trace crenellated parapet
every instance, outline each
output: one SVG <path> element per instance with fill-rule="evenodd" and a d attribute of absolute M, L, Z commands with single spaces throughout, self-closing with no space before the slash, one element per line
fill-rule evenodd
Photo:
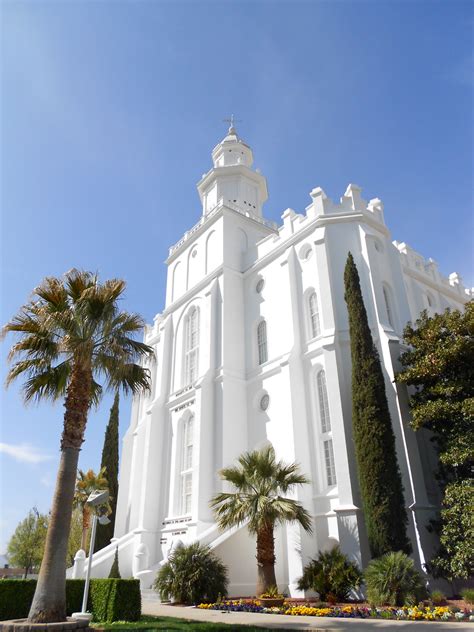
<path fill-rule="evenodd" d="M 258 251 L 259 257 L 264 256 L 279 246 L 294 235 L 303 231 L 315 224 L 323 226 L 331 222 L 351 221 L 358 220 L 369 224 L 388 237 L 389 233 L 384 220 L 384 208 L 383 203 L 378 197 L 367 201 L 363 199 L 361 193 L 362 189 L 357 184 L 349 184 L 338 204 L 329 198 L 321 187 L 314 188 L 310 193 L 312 201 L 305 209 L 305 214 L 297 213 L 293 208 L 287 208 L 281 216 L 283 223 L 278 229 L 278 233 L 267 236 L 258 243 Z"/>
<path fill-rule="evenodd" d="M 463 301 L 468 300 L 474 296 L 473 290 L 464 287 L 461 276 L 456 272 L 452 272 L 447 278 L 440 273 L 436 261 L 431 258 L 426 258 L 409 246 L 404 242 L 393 241 L 393 244 L 400 253 L 402 266 L 406 273 L 428 284 L 441 286 L 448 290 L 455 291 Z"/>

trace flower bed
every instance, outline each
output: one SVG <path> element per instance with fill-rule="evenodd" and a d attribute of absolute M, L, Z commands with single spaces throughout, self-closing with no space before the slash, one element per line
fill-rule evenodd
<path fill-rule="evenodd" d="M 284 614 L 294 616 L 304 616 L 350 618 L 368 618 L 402 620 L 447 621 L 469 621 L 474 622 L 473 610 L 453 608 L 448 606 L 406 606 L 402 608 L 388 607 L 334 606 L 320 607 L 308 604 L 302 605 L 295 605 L 287 603 L 280 607 L 264 607 L 259 600 L 227 600 L 216 603 L 208 604 L 201 603 L 197 608 L 224 611 L 247 612 L 270 614 Z"/>

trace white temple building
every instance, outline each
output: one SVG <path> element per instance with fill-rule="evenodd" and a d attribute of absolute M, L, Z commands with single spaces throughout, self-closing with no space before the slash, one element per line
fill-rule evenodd
<path fill-rule="evenodd" d="M 281 227 L 263 217 L 263 207 L 268 195 L 265 176 L 252 169 L 253 152 L 232 127 L 212 152 L 213 165 L 197 185 L 203 216 L 168 252 L 166 306 L 146 330 L 145 341 L 154 347 L 157 359 L 150 364 L 153 391 L 147 396 L 134 399 L 130 424 L 124 438 L 114 542 L 94 556 L 93 575 L 107 577 L 118 545 L 121 575 L 139 577 L 143 588 L 149 588 L 160 566 L 177 542 L 198 541 L 209 544 L 229 568 L 230 595 L 254 595 L 256 579 L 255 541 L 244 527 L 220 533 L 208 503 L 213 494 L 222 489 L 218 469 L 234 464 L 240 453 L 272 443 L 279 459 L 298 462 L 313 483 L 300 488 L 296 494 L 314 517 L 314 534 L 308 535 L 295 525 L 277 529 L 276 569 L 279 588 L 297 597 L 296 583 L 307 560 L 338 542 L 344 552 L 363 566 L 369 558 L 356 469 L 351 422 L 351 362 L 343 273 L 349 250 L 357 265 L 371 330 L 381 356 L 409 520 L 408 531 L 418 565 L 431 556 L 434 543 L 425 527 L 438 500 L 433 473 L 436 464 L 426 434 L 410 430 L 405 388 L 394 384 L 405 323 L 415 320 L 424 308 L 431 314 L 449 307 L 460 309 L 470 297 L 456 272 L 444 279 L 433 260 L 425 259 L 406 244 L 391 240 L 380 199 L 363 200 L 360 187 L 350 183 L 338 204 L 330 200 L 319 186 L 310 192 L 311 200 L 303 215 L 286 208 Z"/>

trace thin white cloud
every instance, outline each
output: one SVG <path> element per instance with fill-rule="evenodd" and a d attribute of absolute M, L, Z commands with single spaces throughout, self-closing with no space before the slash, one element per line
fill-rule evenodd
<path fill-rule="evenodd" d="M 47 488 L 51 488 L 53 484 L 53 482 L 50 474 L 49 473 L 41 477 L 40 482 L 41 484 Z"/>
<path fill-rule="evenodd" d="M 31 463 L 38 463 L 51 460 L 53 457 L 42 452 L 37 448 L 28 444 L 16 444 L 0 443 L 0 452 L 8 455 L 20 462 Z"/>

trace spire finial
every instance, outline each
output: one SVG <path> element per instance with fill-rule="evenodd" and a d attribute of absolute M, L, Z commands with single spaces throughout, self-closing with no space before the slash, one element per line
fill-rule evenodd
<path fill-rule="evenodd" d="M 233 115 L 232 113 L 230 118 L 223 119 L 223 122 L 227 122 L 230 123 L 229 129 L 228 130 L 228 134 L 232 134 L 236 135 L 236 130 L 234 124 L 237 122 L 243 122 L 240 120 L 238 120 L 234 118 L 234 113 Z"/>

